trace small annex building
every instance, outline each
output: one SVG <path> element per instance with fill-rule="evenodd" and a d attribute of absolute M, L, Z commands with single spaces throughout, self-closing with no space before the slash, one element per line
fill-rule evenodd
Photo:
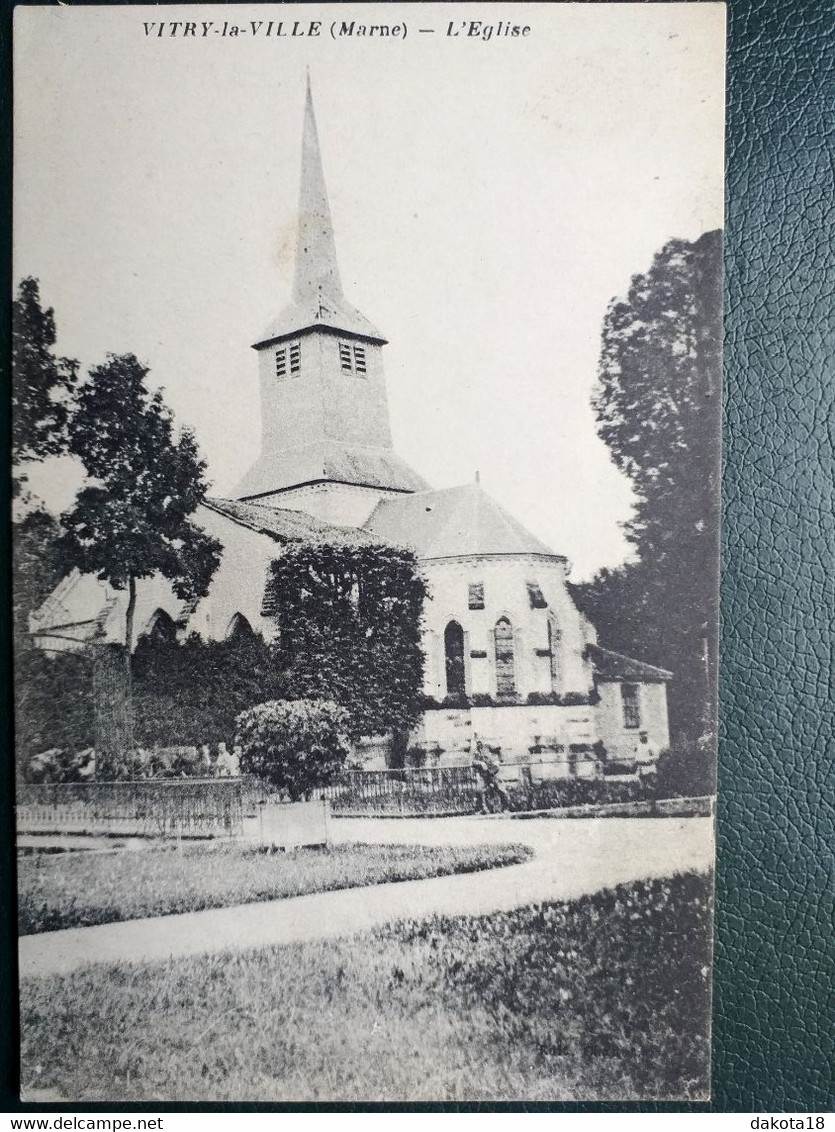
<path fill-rule="evenodd" d="M 224 639 L 248 632 L 270 637 L 275 629 L 265 597 L 271 564 L 287 544 L 299 540 L 388 542 L 415 550 L 430 588 L 424 616 L 425 692 L 431 705 L 408 742 L 414 760 L 436 766 L 470 762 L 475 739 L 498 752 L 509 777 L 521 763 L 550 776 L 593 776 L 612 766 L 649 769 L 669 742 L 666 689 L 671 673 L 599 647 L 595 630 L 574 604 L 567 585 L 569 561 L 540 541 L 475 483 L 435 491 L 393 450 L 383 363 L 384 335 L 345 299 L 341 281 L 309 83 L 304 116 L 298 238 L 292 299 L 252 346 L 258 357 L 262 424 L 259 451 L 231 499 L 205 499 L 194 518 L 224 547 L 208 596 L 195 603 L 182 603 L 161 577 L 137 584 L 136 634 Z M 34 643 L 50 651 L 77 649 L 92 641 L 121 642 L 127 595 L 77 571 L 64 579 L 30 619 Z M 378 737 L 367 745 L 368 766 L 384 766 L 389 747 Z"/>

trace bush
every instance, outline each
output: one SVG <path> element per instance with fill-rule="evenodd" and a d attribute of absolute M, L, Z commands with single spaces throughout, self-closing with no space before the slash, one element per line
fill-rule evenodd
<path fill-rule="evenodd" d="M 568 692 L 564 694 L 553 692 L 539 692 L 535 691 L 528 694 L 526 701 L 529 705 L 540 706 L 552 705 L 557 706 L 588 706 L 599 702 L 599 696 L 595 690 L 587 694 L 576 692 Z"/>
<path fill-rule="evenodd" d="M 695 797 L 713 794 L 716 788 L 713 743 L 690 742 L 680 744 L 661 753 L 658 760 L 656 791 L 659 797 Z"/>
<path fill-rule="evenodd" d="M 314 790 L 331 784 L 345 768 L 351 748 L 347 736 L 349 721 L 348 712 L 333 702 L 318 700 L 294 700 L 263 703 L 240 714 L 236 722 L 236 742 L 241 746 L 241 769 L 244 774 L 253 774 L 289 796 L 294 801 L 309 797 Z"/>
<path fill-rule="evenodd" d="M 647 786 L 640 781 L 613 783 L 598 779 L 569 778 L 535 783 L 518 782 L 504 786 L 508 807 L 512 811 L 519 811 L 558 808 L 588 804 L 593 805 L 644 800 L 650 797 Z"/>

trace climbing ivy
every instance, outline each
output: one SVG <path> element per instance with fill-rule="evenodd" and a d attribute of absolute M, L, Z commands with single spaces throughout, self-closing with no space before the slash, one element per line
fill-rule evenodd
<path fill-rule="evenodd" d="M 412 551 L 380 544 L 291 544 L 273 565 L 267 598 L 276 612 L 278 661 L 286 679 L 286 698 L 330 700 L 347 709 L 351 739 L 391 732 L 404 733 L 416 724 L 422 713 L 423 653 L 421 646 L 421 616 L 427 589 Z"/>

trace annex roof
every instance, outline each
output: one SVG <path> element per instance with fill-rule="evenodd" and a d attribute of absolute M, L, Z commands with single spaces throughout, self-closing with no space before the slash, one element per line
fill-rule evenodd
<path fill-rule="evenodd" d="M 336 544 L 355 544 L 368 545 L 378 541 L 362 529 L 340 526 L 317 519 L 303 512 L 277 508 L 269 505 L 243 501 L 211 498 L 203 500 L 203 505 L 236 523 L 281 542 L 315 541 Z"/>
<path fill-rule="evenodd" d="M 672 672 L 628 657 L 622 654 L 604 649 L 597 645 L 589 644 L 586 649 L 597 679 L 604 681 L 631 681 L 647 683 L 666 682 L 672 678 Z"/>
<path fill-rule="evenodd" d="M 381 500 L 365 524 L 365 529 L 393 543 L 411 547 L 422 560 L 472 556 L 513 555 L 534 555 L 556 559 L 561 557 L 529 531 L 485 492 L 477 483 Z"/>

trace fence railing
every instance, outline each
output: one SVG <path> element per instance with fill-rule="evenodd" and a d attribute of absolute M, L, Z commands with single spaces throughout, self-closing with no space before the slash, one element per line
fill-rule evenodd
<path fill-rule="evenodd" d="M 235 836 L 242 832 L 245 811 L 251 806 L 253 791 L 249 778 L 234 779 L 154 780 L 48 784 L 19 784 L 17 791 L 16 820 L 18 833 L 74 833 L 169 837 L 212 837 Z"/>
<path fill-rule="evenodd" d="M 331 799 L 333 813 L 345 816 L 358 816 L 366 814 L 409 816 L 426 815 L 449 815 L 473 812 L 476 808 L 483 788 L 480 776 L 472 765 L 462 766 L 347 772 L 341 781 L 315 794 Z"/>

